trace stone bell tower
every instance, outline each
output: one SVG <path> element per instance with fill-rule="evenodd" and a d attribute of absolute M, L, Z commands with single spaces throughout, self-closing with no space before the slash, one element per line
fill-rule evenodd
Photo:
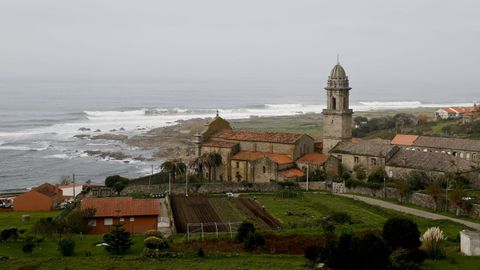
<path fill-rule="evenodd" d="M 327 96 L 327 108 L 323 110 L 324 119 L 323 144 L 323 153 L 328 153 L 338 143 L 344 141 L 351 141 L 352 137 L 352 116 L 353 112 L 349 107 L 349 92 L 350 90 L 348 77 L 343 67 L 338 62 L 332 70 L 325 88 Z"/>

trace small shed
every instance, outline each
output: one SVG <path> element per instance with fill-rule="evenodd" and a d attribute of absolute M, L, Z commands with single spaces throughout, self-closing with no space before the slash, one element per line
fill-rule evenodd
<path fill-rule="evenodd" d="M 469 256 L 480 256 L 480 232 L 467 230 L 462 230 L 460 233 L 460 242 L 461 252 L 466 255 Z"/>

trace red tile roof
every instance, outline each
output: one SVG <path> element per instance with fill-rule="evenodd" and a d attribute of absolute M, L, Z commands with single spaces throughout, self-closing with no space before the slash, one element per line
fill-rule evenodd
<path fill-rule="evenodd" d="M 51 198 L 61 195 L 63 193 L 62 190 L 55 186 L 49 183 L 45 183 L 33 189 Z"/>
<path fill-rule="evenodd" d="M 250 141 L 267 142 L 289 144 L 293 144 L 303 136 L 303 134 L 288 133 L 270 132 L 260 132 L 248 131 L 232 130 L 228 130 L 224 129 L 214 133 L 211 137 L 215 138 L 219 138 L 232 140 L 245 141 Z"/>
<path fill-rule="evenodd" d="M 297 160 L 297 162 L 302 163 L 309 163 L 317 165 L 323 165 L 323 163 L 327 160 L 328 156 L 328 155 L 323 154 L 319 153 L 308 153 L 310 154 L 306 154 Z"/>
<path fill-rule="evenodd" d="M 285 171 L 280 171 L 280 172 L 284 177 L 288 178 L 301 177 L 305 175 L 303 171 L 297 168 L 290 168 L 292 169 L 283 170 Z"/>
<path fill-rule="evenodd" d="M 398 134 L 392 139 L 391 144 L 398 145 L 412 146 L 418 138 L 420 136 L 416 135 L 412 135 Z"/>
<path fill-rule="evenodd" d="M 135 216 L 156 215 L 160 215 L 160 199 L 134 199 L 130 197 L 110 197 L 108 198 L 86 198 L 81 201 L 81 209 L 93 208 L 96 209 L 95 217 L 105 217 L 128 216 Z"/>
<path fill-rule="evenodd" d="M 461 114 L 470 112 L 474 111 L 474 107 L 446 107 L 441 109 L 445 111 L 448 113 L 457 113 Z"/>
<path fill-rule="evenodd" d="M 222 141 L 210 140 L 202 144 L 202 146 L 209 147 L 227 148 L 231 148 L 239 144 L 235 142 Z"/>
<path fill-rule="evenodd" d="M 283 154 L 266 153 L 262 152 L 240 151 L 232 157 L 232 160 L 243 160 L 252 161 L 257 160 L 261 158 L 268 158 L 275 162 L 279 164 L 286 164 L 293 163 L 293 159 L 290 156 Z"/>

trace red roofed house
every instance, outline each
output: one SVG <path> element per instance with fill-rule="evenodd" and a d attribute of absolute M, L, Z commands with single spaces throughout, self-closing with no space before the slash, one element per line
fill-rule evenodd
<path fill-rule="evenodd" d="M 473 111 L 475 107 L 446 107 L 444 108 L 438 109 L 435 113 L 436 118 L 447 119 L 449 119 L 462 118 L 465 113 L 469 113 Z"/>
<path fill-rule="evenodd" d="M 109 232 L 111 229 L 113 224 L 123 223 L 126 230 L 132 233 L 143 233 L 149 230 L 154 230 L 158 228 L 160 209 L 160 199 L 134 199 L 130 197 L 110 197 L 106 198 L 86 198 L 81 201 L 81 208 L 82 210 L 90 208 L 96 209 L 95 216 L 90 220 L 89 224 L 90 228 L 89 233 L 96 234 L 101 234 Z"/>
<path fill-rule="evenodd" d="M 57 209 L 60 203 L 64 201 L 62 190 L 55 186 L 48 183 L 45 183 L 24 193 L 18 196 L 14 200 L 14 211 L 48 211 Z"/>

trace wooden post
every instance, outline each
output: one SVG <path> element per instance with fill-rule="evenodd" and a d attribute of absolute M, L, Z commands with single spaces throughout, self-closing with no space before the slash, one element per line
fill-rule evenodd
<path fill-rule="evenodd" d="M 231 224 L 229 221 L 228 226 L 229 224 L 230 238 L 232 239 L 233 238 L 232 227 L 231 229 Z"/>
<path fill-rule="evenodd" d="M 201 223 L 201 230 L 202 240 L 204 240 L 204 234 L 203 223 Z"/>
<path fill-rule="evenodd" d="M 217 240 L 219 238 L 218 227 L 216 222 L 215 221 L 214 225 L 215 223 L 216 235 Z"/>

